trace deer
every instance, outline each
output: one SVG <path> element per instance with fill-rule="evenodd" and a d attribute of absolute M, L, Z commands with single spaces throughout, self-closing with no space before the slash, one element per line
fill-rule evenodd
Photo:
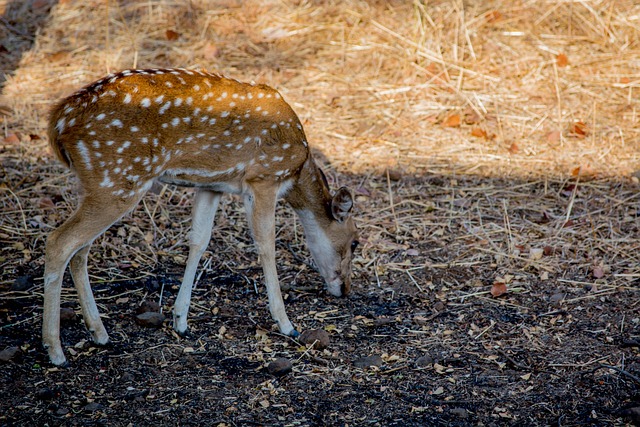
<path fill-rule="evenodd" d="M 352 213 L 354 202 L 351 190 L 343 186 L 332 194 L 325 176 L 312 155 L 300 119 L 278 91 L 265 84 L 245 83 L 203 69 L 132 69 L 110 74 L 80 89 L 53 107 L 47 132 L 51 149 L 57 159 L 74 172 L 80 187 L 78 206 L 72 215 L 47 237 L 45 253 L 42 341 L 52 364 L 59 366 L 67 365 L 60 338 L 60 308 L 63 277 L 68 265 L 75 286 L 85 325 L 97 345 L 108 345 L 109 336 L 102 322 L 91 288 L 87 268 L 89 250 L 94 240 L 134 208 L 155 182 L 194 188 L 191 229 L 188 238 L 189 251 L 183 278 L 173 307 L 173 327 L 180 336 L 189 335 L 187 320 L 193 285 L 199 262 L 211 240 L 215 214 L 223 193 L 240 194 L 261 265 L 268 298 L 269 311 L 281 334 L 294 337 L 299 335 L 286 313 L 277 271 L 275 240 L 275 210 L 277 201 L 282 198 L 296 213 L 303 227 L 307 246 L 329 294 L 339 297 L 348 295 L 351 287 L 352 257 L 358 243 L 358 233 Z"/>

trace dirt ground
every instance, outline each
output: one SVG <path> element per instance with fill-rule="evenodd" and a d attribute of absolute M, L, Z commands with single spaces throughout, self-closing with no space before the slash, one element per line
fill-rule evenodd
<path fill-rule="evenodd" d="M 640 84 L 640 8 L 633 2 L 459 2 L 261 2 L 252 10 L 235 1 L 83 2 L 0 1 L 0 63 L 5 74 L 0 107 L 4 133 L 0 139 L 0 426 L 134 425 L 291 426 L 640 425 L 640 246 L 638 102 L 634 94 Z M 205 66 L 242 79 L 263 81 L 277 87 L 298 113 L 333 188 L 347 184 L 355 195 L 361 245 L 355 257 L 352 295 L 341 300 L 326 294 L 305 245 L 301 226 L 290 207 L 278 207 L 278 264 L 281 281 L 292 286 L 285 294 L 288 315 L 300 331 L 324 330 L 330 339 L 325 349 L 277 334 L 269 315 L 262 275 L 238 198 L 224 197 L 210 245 L 201 265 L 190 313 L 190 337 L 182 338 L 172 331 L 171 312 L 186 261 L 192 190 L 167 186 L 154 188 L 139 207 L 95 241 L 88 262 L 94 292 L 112 343 L 105 347 L 94 346 L 84 325 L 70 277 L 64 278 L 62 340 L 69 367 L 52 367 L 40 343 L 45 236 L 73 212 L 78 197 L 75 178 L 49 154 L 44 129 L 48 108 L 59 98 L 111 70 L 134 66 Z M 156 329 L 135 322 L 142 304 L 156 306 L 168 318 Z M 291 372 L 273 371 L 274 360 L 289 360 Z"/>

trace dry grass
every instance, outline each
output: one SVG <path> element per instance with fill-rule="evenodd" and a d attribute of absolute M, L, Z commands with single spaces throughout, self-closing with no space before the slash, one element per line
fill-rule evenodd
<path fill-rule="evenodd" d="M 631 1 L 566 2 L 562 1 L 474 2 L 448 1 L 432 2 L 255 2 L 251 9 L 234 0 L 222 2 L 192 1 L 94 1 L 81 2 L 61 1 L 48 12 L 47 2 L 3 3 L 8 26 L 4 28 L 10 49 L 6 54 L 7 72 L 2 102 L 14 112 L 4 116 L 6 185 L 3 191 L 3 234 L 9 247 L 22 245 L 24 232 L 34 238 L 33 249 L 38 255 L 45 233 L 62 220 L 75 205 L 72 186 L 51 159 L 42 136 L 48 108 L 54 101 L 107 72 L 130 67 L 199 66 L 241 79 L 263 81 L 280 89 L 298 112 L 313 143 L 328 159 L 334 181 L 350 182 L 357 194 L 365 243 L 358 266 L 378 283 L 390 269 L 422 269 L 431 264 L 425 252 L 396 264 L 397 255 L 430 242 L 449 242 L 453 262 L 471 265 L 493 257 L 509 270 L 530 266 L 561 276 L 573 266 L 566 258 L 528 261 L 528 250 L 549 246 L 614 257 L 605 264 L 617 274 L 614 284 L 637 277 L 636 242 L 624 229 L 636 233 L 636 171 L 640 167 L 636 92 L 640 81 L 640 7 Z M 186 192 L 169 190 L 170 197 L 155 197 L 138 210 L 131 235 L 144 240 L 145 245 L 112 248 L 112 260 L 134 251 L 137 265 L 156 264 L 157 254 L 181 250 L 188 224 L 186 210 L 181 214 L 175 204 L 184 205 Z M 451 223 L 462 219 L 462 234 L 449 241 L 446 235 L 460 232 Z M 427 176 L 443 176 L 436 185 L 424 183 Z M 50 197 L 58 204 L 58 212 L 41 210 L 50 206 Z M 156 221 L 169 225 L 160 234 Z M 41 176 L 28 176 L 29 168 Z"/>
<path fill-rule="evenodd" d="M 240 79 L 265 81 L 281 89 L 305 122 L 311 140 L 344 172 L 380 171 L 389 166 L 412 173 L 432 171 L 501 176 L 569 176 L 577 167 L 590 176 L 629 176 L 639 168 L 637 90 L 640 79 L 640 7 L 632 1 L 559 1 L 467 2 L 458 1 L 418 2 L 254 2 L 250 9 L 235 1 L 102 1 L 62 2 L 54 7 L 31 49 L 22 53 L 17 69 L 8 75 L 4 87 L 5 102 L 16 112 L 7 122 L 8 129 L 41 133 L 48 106 L 55 100 L 107 72 L 130 67 L 177 66 L 210 68 Z M 447 126 L 456 122 L 446 120 L 454 114 L 461 119 L 461 125 Z M 180 34 L 176 40 L 168 40 L 167 30 Z M 575 132 L 575 122 L 583 123 L 582 132 Z"/>
<path fill-rule="evenodd" d="M 0 284 L 8 289 L 18 275 L 41 273 L 45 235 L 67 217 L 76 204 L 73 179 L 47 152 L 44 130 L 48 108 L 58 99 L 110 71 L 133 67 L 194 67 L 218 71 L 238 79 L 265 82 L 279 89 L 300 115 L 311 143 L 324 155 L 333 184 L 349 184 L 355 191 L 364 245 L 356 260 L 356 294 L 376 293 L 391 301 L 397 293 L 414 296 L 426 306 L 441 301 L 461 317 L 470 300 L 485 308 L 498 305 L 526 314 L 531 307 L 549 307 L 548 313 L 538 312 L 541 328 L 552 328 L 557 310 L 568 310 L 578 318 L 601 309 L 583 309 L 586 300 L 606 306 L 601 318 L 620 312 L 624 322 L 602 326 L 606 334 L 637 337 L 639 268 L 638 171 L 640 167 L 639 113 L 640 65 L 640 5 L 631 0 L 399 1 L 252 1 L 249 8 L 240 0 L 75 1 L 61 0 L 51 8 L 46 0 L 0 2 L 0 39 L 8 52 L 0 52 L 0 61 L 6 74 L 0 104 L 5 139 L 0 149 Z M 93 281 L 118 281 L 152 274 L 156 267 L 182 266 L 186 253 L 190 191 L 167 187 L 151 196 L 130 216 L 97 241 L 89 263 Z M 207 253 L 204 270 L 238 272 L 260 281 L 246 228 L 234 198 L 224 201 L 212 242 L 224 253 Z M 286 281 L 301 285 L 316 278 L 297 257 L 305 253 L 301 231 L 289 209 L 279 209 L 279 251 Z M 562 377 L 578 365 L 557 345 L 543 343 L 539 328 L 513 333 L 507 344 L 518 347 L 526 334 L 528 347 L 545 356 L 554 347 L 565 364 L 546 366 Z M 464 353 L 465 336 L 445 335 L 435 321 L 434 331 L 419 323 L 410 345 L 420 349 L 439 344 Z M 633 350 L 598 350 L 592 359 L 623 369 Z M 487 348 L 497 344 L 472 322 L 468 333 L 475 346 Z M 509 294 L 501 299 L 490 298 L 489 289 L 496 282 L 508 284 Z M 607 307 L 612 294 L 625 304 Z M 303 314 L 295 322 L 313 323 Z M 564 330 L 556 337 L 572 339 Z"/>

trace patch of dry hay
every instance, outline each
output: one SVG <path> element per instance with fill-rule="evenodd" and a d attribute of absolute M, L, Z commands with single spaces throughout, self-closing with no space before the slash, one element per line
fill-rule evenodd
<path fill-rule="evenodd" d="M 24 52 L 15 71 L 9 70 L 4 87 L 4 100 L 16 113 L 7 119 L 7 130 L 41 134 L 47 109 L 59 97 L 108 72 L 129 67 L 199 66 L 241 79 L 266 82 L 280 89 L 304 120 L 310 139 L 341 171 L 379 171 L 391 166 L 412 173 L 434 172 L 508 176 L 570 176 L 579 166 L 583 175 L 628 176 L 639 169 L 637 91 L 640 80 L 640 7 L 632 1 L 561 1 L 465 2 L 453 0 L 433 2 L 361 2 L 255 1 L 250 8 L 237 1 L 91 1 L 83 2 L 61 1 L 51 11 L 32 48 Z"/>

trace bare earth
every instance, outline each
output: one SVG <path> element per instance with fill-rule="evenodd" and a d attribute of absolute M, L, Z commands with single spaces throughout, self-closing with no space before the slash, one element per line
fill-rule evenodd
<path fill-rule="evenodd" d="M 0 112 L 4 131 L 0 141 L 0 426 L 110 425 L 317 426 L 530 425 L 640 425 L 640 219 L 637 171 L 640 167 L 636 92 L 640 83 L 640 7 L 630 1 L 592 2 L 539 1 L 341 2 L 255 2 L 251 9 L 236 1 L 84 2 L 0 1 L 0 64 L 4 73 Z M 91 344 L 69 276 L 64 279 L 62 341 L 70 366 L 53 368 L 40 344 L 44 242 L 48 233 L 68 217 L 78 201 L 75 179 L 49 154 L 44 129 L 48 109 L 57 99 L 114 69 L 169 66 L 204 68 L 276 86 L 299 114 L 334 187 L 349 185 L 356 197 L 362 245 L 355 258 L 353 295 L 341 300 L 326 294 L 305 246 L 301 226 L 288 206 L 277 212 L 279 268 L 289 316 L 300 331 L 325 330 L 330 338 L 326 349 L 278 335 L 269 317 L 262 275 L 238 198 L 224 197 L 193 297 L 188 338 L 173 333 L 171 311 L 186 260 L 192 191 L 169 186 L 154 188 L 137 209 L 95 241 L 89 260 L 89 274 L 112 344 L 103 348 Z M 156 304 L 167 318 L 157 329 L 136 322 L 141 303 Z M 291 372 L 274 372 L 272 362 L 282 357 L 292 363 Z"/>

